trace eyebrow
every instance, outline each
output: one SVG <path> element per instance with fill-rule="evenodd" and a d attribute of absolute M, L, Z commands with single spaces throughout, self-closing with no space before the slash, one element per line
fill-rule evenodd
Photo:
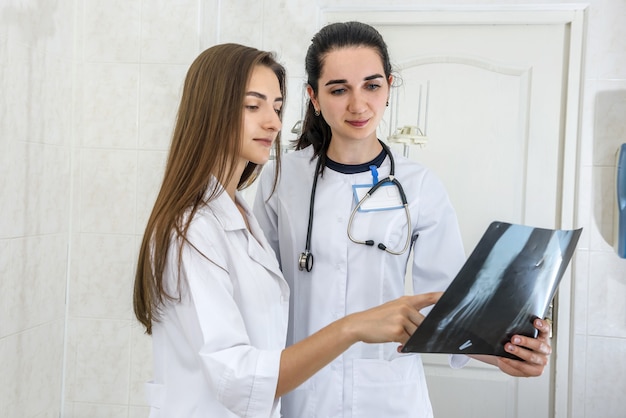
<path fill-rule="evenodd" d="M 267 100 L 267 96 L 261 93 L 253 91 L 248 91 L 250 92 L 246 92 L 246 96 L 251 96 L 256 97 L 263 100 Z M 274 102 L 283 102 L 283 97 L 276 97 L 278 98 L 274 99 Z"/>
<path fill-rule="evenodd" d="M 335 80 L 330 80 L 324 85 L 327 86 L 335 84 L 346 84 L 348 80 L 344 79 L 337 79 Z M 384 77 L 380 74 L 373 74 L 375 75 L 371 75 L 364 78 L 364 81 L 369 81 L 375 79 L 382 78 Z"/>

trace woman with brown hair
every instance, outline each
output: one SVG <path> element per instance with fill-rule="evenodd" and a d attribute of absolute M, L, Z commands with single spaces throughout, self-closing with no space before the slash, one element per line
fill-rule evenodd
<path fill-rule="evenodd" d="M 140 250 L 135 282 L 134 299 L 135 314 L 153 340 L 154 380 L 146 386 L 152 417 L 280 417 L 280 396 L 299 385 L 355 343 L 405 342 L 423 319 L 418 310 L 434 303 L 441 293 L 400 298 L 375 308 L 345 316 L 314 333 L 308 338 L 285 349 L 288 317 L 289 291 L 274 254 L 250 209 L 239 192 L 254 181 L 259 167 L 268 161 L 272 147 L 279 147 L 280 117 L 285 91 L 285 72 L 270 53 L 235 44 L 223 44 L 205 50 L 191 65 L 186 78 L 162 185 L 147 225 Z"/>

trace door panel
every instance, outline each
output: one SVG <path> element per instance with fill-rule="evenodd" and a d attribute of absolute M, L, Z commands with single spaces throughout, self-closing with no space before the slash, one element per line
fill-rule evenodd
<path fill-rule="evenodd" d="M 410 103 L 415 94 L 411 85 L 429 83 L 427 134 L 429 139 L 425 147 L 410 147 L 410 157 L 433 169 L 444 181 L 457 212 L 466 250 L 469 255 L 490 222 L 496 220 L 554 228 L 559 203 L 557 191 L 559 172 L 559 155 L 563 62 L 564 28 L 559 25 L 438 26 L 420 27 L 380 27 L 381 32 L 390 45 L 390 53 L 399 63 L 403 87 L 398 88 L 397 120 L 402 125 L 405 118 L 409 120 L 414 107 Z M 529 387 L 519 387 L 519 380 L 505 375 L 495 368 L 474 361 L 463 369 L 444 375 L 446 356 L 426 355 L 425 366 L 435 413 L 439 417 L 468 416 L 529 417 L 520 401 L 532 398 L 533 417 L 550 417 L 550 368 Z M 429 46 L 416 49 L 401 39 L 426 39 Z M 450 388 L 454 388 L 455 402 L 450 402 Z"/>
<path fill-rule="evenodd" d="M 429 140 L 425 147 L 411 147 L 410 156 L 434 170 L 443 180 L 457 209 L 467 251 L 471 250 L 490 221 L 495 219 L 551 227 L 555 226 L 558 201 L 559 156 L 562 114 L 562 104 L 564 27 L 560 25 L 473 25 L 451 26 L 443 25 L 419 27 L 389 25 L 379 27 L 400 70 L 402 85 L 395 90 L 399 96 L 397 110 L 399 125 L 410 124 L 415 111 L 415 85 L 429 84 L 427 132 Z M 406 39 L 424 39 L 417 48 L 407 44 Z"/>
<path fill-rule="evenodd" d="M 428 141 L 424 146 L 413 146 L 408 149 L 410 157 L 434 170 L 445 184 L 458 214 L 459 222 L 462 228 L 465 248 L 470 252 L 490 222 L 494 220 L 521 222 L 524 214 L 524 189 L 526 182 L 526 161 L 527 137 L 525 127 L 528 120 L 528 112 L 520 110 L 520 105 L 528 96 L 528 70 L 513 75 L 496 71 L 480 62 L 444 61 L 440 62 L 425 63 L 411 62 L 401 70 L 402 83 L 394 92 L 398 97 L 399 106 L 390 110 L 398 110 L 397 120 L 400 125 L 408 125 L 414 118 L 413 106 L 406 106 L 415 97 L 419 97 L 419 87 L 428 84 L 428 122 L 426 126 Z"/>

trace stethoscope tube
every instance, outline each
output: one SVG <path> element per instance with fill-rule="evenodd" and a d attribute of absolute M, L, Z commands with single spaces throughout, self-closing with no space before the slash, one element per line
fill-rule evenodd
<path fill-rule="evenodd" d="M 313 221 L 314 207 L 316 188 L 321 166 L 322 159 L 318 157 L 318 159 L 315 170 L 310 199 L 309 216 L 305 251 L 301 253 L 298 262 L 298 266 L 300 271 L 306 270 L 308 273 L 313 269 L 314 258 L 310 250 Z"/>
<path fill-rule="evenodd" d="M 398 188 L 404 210 L 406 215 L 408 232 L 403 249 L 399 251 L 394 251 L 387 248 L 383 243 L 379 243 L 377 247 L 382 250 L 394 255 L 400 255 L 407 251 L 411 242 L 411 235 L 410 231 L 411 225 L 411 218 L 405 193 L 401 184 L 392 174 L 390 176 L 381 180 L 369 189 L 369 190 L 353 209 L 350 216 L 347 229 L 347 233 L 350 240 L 355 243 L 370 246 L 374 245 L 374 240 L 368 240 L 364 241 L 355 239 L 351 233 L 352 225 L 355 216 L 359 209 L 371 196 L 379 187 L 386 183 L 391 182 Z"/>
<path fill-rule="evenodd" d="M 364 241 L 355 239 L 350 232 L 354 218 L 359 209 L 371 196 L 380 187 L 386 183 L 391 183 L 395 185 L 399 192 L 407 220 L 407 236 L 404 247 L 401 251 L 397 251 L 391 250 L 381 243 L 378 244 L 377 248 L 394 255 L 401 255 L 407 251 L 411 243 L 411 221 L 410 212 L 408 208 L 408 202 L 403 188 L 399 181 L 395 178 L 395 161 L 388 146 L 379 140 L 379 142 L 390 159 L 390 172 L 389 176 L 379 181 L 371 187 L 365 195 L 357 204 L 351 213 L 348 224 L 347 233 L 350 240 L 355 243 L 370 246 L 374 245 L 374 240 L 368 240 Z M 307 233 L 306 244 L 305 250 L 299 255 L 298 266 L 300 271 L 306 270 L 308 273 L 313 269 L 313 256 L 311 252 L 311 240 L 315 197 L 318 178 L 320 173 L 322 159 L 318 157 L 311 192 Z"/>

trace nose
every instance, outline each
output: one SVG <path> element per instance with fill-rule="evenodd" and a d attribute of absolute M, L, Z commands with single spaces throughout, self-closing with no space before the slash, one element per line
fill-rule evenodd
<path fill-rule="evenodd" d="M 360 92 L 356 91 L 351 94 L 350 99 L 348 103 L 348 110 L 349 112 L 357 114 L 365 112 L 366 108 L 367 108 L 367 104 L 365 99 Z"/>
<path fill-rule="evenodd" d="M 282 123 L 278 114 L 272 107 L 268 112 L 268 113 L 265 119 L 264 125 L 265 129 L 277 132 L 281 129 L 282 125 Z"/>

